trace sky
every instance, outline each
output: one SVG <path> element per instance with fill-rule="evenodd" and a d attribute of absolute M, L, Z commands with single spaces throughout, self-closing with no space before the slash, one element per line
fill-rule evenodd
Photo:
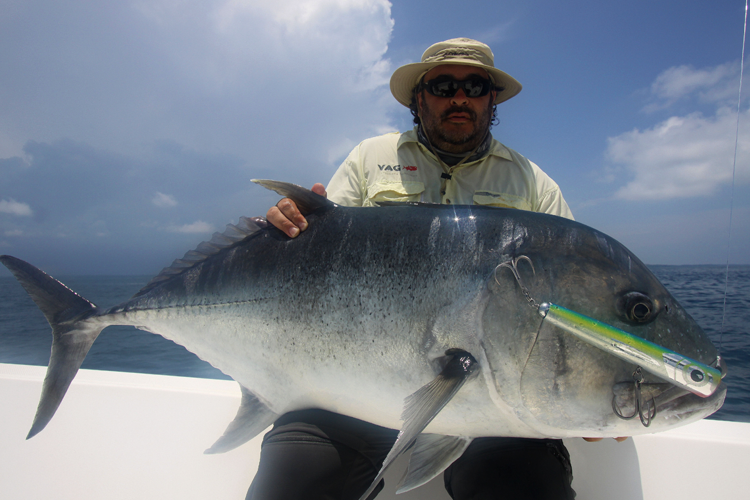
<path fill-rule="evenodd" d="M 262 216 L 279 197 L 250 182 L 254 178 L 270 178 L 310 186 L 315 182 L 327 182 L 351 148 L 367 137 L 411 128 L 411 114 L 389 94 L 389 77 L 399 65 L 418 61 L 425 48 L 438 41 L 461 36 L 482 40 L 493 48 L 496 65 L 523 83 L 522 93 L 498 107 L 500 122 L 492 131 L 495 138 L 534 161 L 559 184 L 577 220 L 617 238 L 647 264 L 737 264 L 750 264 L 750 94 L 747 87 L 738 106 L 745 6 L 742 0 L 639 0 L 615 2 L 596 0 L 464 0 L 460 2 L 409 0 L 203 0 L 124 0 L 117 2 L 30 0 L 0 0 L 0 252 L 27 260 L 54 275 L 153 274 L 241 216 Z M 736 169 L 732 188 L 736 130 L 739 122 Z"/>

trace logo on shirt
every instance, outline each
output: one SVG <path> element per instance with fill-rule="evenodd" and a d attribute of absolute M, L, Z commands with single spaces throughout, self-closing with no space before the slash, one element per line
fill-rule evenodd
<path fill-rule="evenodd" d="M 378 166 L 381 171 L 400 171 L 404 170 L 409 171 L 417 171 L 417 166 L 413 166 L 391 165 L 381 165 L 379 164 Z"/>

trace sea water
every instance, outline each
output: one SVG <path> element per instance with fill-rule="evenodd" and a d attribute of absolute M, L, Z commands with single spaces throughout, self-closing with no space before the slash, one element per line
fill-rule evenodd
<path fill-rule="evenodd" d="M 750 266 L 730 266 L 725 308 L 725 282 L 726 268 L 722 266 L 651 266 L 652 270 L 667 288 L 707 333 L 728 365 L 728 374 L 725 380 L 728 387 L 728 393 L 724 407 L 710 418 L 750 422 Z M 229 379 L 224 374 L 179 346 L 161 337 L 129 327 L 108 327 L 94 344 L 83 363 L 82 368 L 209 378 Z M 0 362 L 20 364 L 48 365 L 51 342 L 50 328 L 43 316 L 13 277 L 0 276 Z M 150 280 L 150 276 L 71 276 L 58 278 L 70 288 L 101 307 L 110 307 L 128 299 Z"/>

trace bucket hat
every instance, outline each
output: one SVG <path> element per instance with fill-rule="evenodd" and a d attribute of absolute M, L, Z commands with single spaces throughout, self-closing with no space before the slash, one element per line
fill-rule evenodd
<path fill-rule="evenodd" d="M 390 81 L 391 92 L 399 103 L 408 107 L 411 101 L 413 89 L 425 74 L 433 68 L 440 65 L 463 65 L 474 66 L 484 69 L 490 76 L 495 86 L 500 87 L 494 103 L 498 104 L 511 98 L 521 91 L 522 85 L 510 75 L 494 67 L 494 56 L 489 46 L 481 42 L 467 38 L 455 38 L 434 44 L 427 49 L 422 56 L 421 62 L 408 64 L 400 67 L 394 71 Z"/>

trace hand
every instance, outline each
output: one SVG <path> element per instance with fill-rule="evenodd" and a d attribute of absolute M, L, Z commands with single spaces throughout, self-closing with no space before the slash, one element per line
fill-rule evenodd
<path fill-rule="evenodd" d="M 583 438 L 585 441 L 590 442 L 595 442 L 600 441 L 604 438 Z M 613 438 L 618 442 L 622 442 L 628 439 L 628 437 L 616 437 L 618 438 Z"/>
<path fill-rule="evenodd" d="M 284 198 L 267 211 L 266 220 L 292 238 L 297 236 L 309 226 L 304 216 L 299 211 L 294 201 L 288 198 Z M 326 197 L 327 195 L 325 188 L 322 183 L 315 183 L 311 190 L 317 194 Z"/>

